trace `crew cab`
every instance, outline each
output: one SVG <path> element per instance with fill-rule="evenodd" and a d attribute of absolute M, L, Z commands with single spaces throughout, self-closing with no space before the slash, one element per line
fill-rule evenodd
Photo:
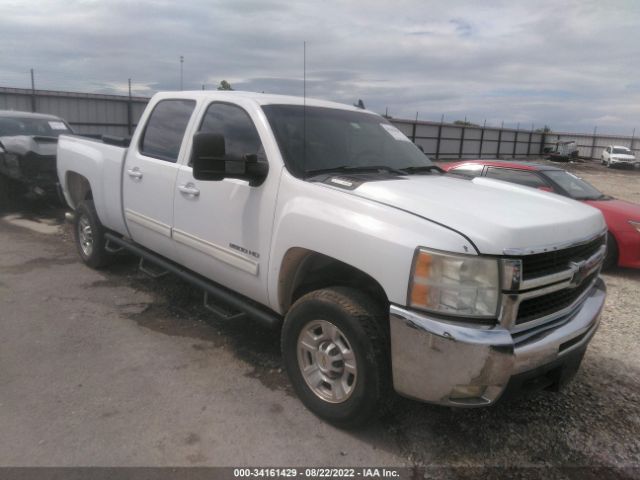
<path fill-rule="evenodd" d="M 205 305 L 227 321 L 240 322 L 250 318 L 280 329 L 283 362 L 295 391 L 310 411 L 339 426 L 359 425 L 387 407 L 394 393 L 436 404 L 467 407 L 491 405 L 524 384 L 556 388 L 571 378 L 597 328 L 606 292 L 599 274 L 605 252 L 606 226 L 599 211 L 563 197 L 489 179 L 448 177 L 387 119 L 366 110 L 321 100 L 243 92 L 165 92 L 152 97 L 127 148 L 90 139 L 62 135 L 58 145 L 58 176 L 67 202 L 74 211 L 74 233 L 80 258 L 92 268 L 107 265 L 113 253 L 123 248 L 141 257 L 141 268 L 155 276 L 168 272 L 192 282 L 205 292 Z"/>

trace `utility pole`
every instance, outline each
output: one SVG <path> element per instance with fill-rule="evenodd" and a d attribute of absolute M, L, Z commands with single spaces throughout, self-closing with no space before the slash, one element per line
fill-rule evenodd
<path fill-rule="evenodd" d="M 129 78 L 128 81 L 128 92 L 127 113 L 127 117 L 128 135 L 131 135 L 133 130 L 132 107 L 132 97 L 131 78 Z"/>
<path fill-rule="evenodd" d="M 184 56 L 180 55 L 180 89 L 182 92 L 183 88 L 183 70 Z"/>
<path fill-rule="evenodd" d="M 32 89 L 31 98 L 31 108 L 32 112 L 36 112 L 36 103 L 35 86 L 34 73 L 34 69 L 32 68 L 30 69 L 31 83 L 31 91 Z"/>

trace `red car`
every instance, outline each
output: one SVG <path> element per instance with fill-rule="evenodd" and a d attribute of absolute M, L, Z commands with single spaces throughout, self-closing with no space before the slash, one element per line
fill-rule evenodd
<path fill-rule="evenodd" d="M 640 268 L 640 205 L 616 199 L 602 193 L 588 183 L 571 173 L 557 167 L 529 162 L 515 162 L 492 160 L 473 160 L 441 165 L 445 171 L 471 177 L 482 176 L 527 186 L 562 195 L 587 203 L 601 211 L 608 227 L 608 249 L 605 267 L 619 266 L 623 267 Z"/>

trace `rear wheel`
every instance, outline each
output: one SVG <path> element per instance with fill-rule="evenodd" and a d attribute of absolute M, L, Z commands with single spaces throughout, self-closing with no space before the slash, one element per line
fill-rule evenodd
<path fill-rule="evenodd" d="M 113 259 L 105 249 L 105 230 L 100 221 L 97 214 L 92 200 L 84 200 L 77 208 L 75 213 L 74 228 L 74 236 L 78 252 L 84 263 L 93 268 L 100 268 L 105 266 Z"/>
<path fill-rule="evenodd" d="M 361 425 L 383 411 L 392 395 L 389 352 L 388 320 L 384 309 L 366 295 L 354 289 L 343 287 L 334 287 L 311 292 L 299 299 L 290 310 L 285 319 L 282 332 L 282 352 L 285 366 L 294 389 L 307 408 L 322 419 L 341 427 L 353 427 Z"/>
<path fill-rule="evenodd" d="M 618 261 L 618 248 L 617 243 L 613 235 L 609 231 L 607 234 L 607 252 L 603 264 L 603 269 L 610 269 L 616 266 Z"/>

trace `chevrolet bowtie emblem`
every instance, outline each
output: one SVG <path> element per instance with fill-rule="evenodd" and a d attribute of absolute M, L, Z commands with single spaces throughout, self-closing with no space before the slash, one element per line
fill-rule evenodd
<path fill-rule="evenodd" d="M 590 272 L 592 266 L 586 261 L 573 261 L 569 263 L 570 270 L 573 270 L 573 275 L 570 281 L 569 286 L 573 288 L 577 287 L 583 282 Z"/>

